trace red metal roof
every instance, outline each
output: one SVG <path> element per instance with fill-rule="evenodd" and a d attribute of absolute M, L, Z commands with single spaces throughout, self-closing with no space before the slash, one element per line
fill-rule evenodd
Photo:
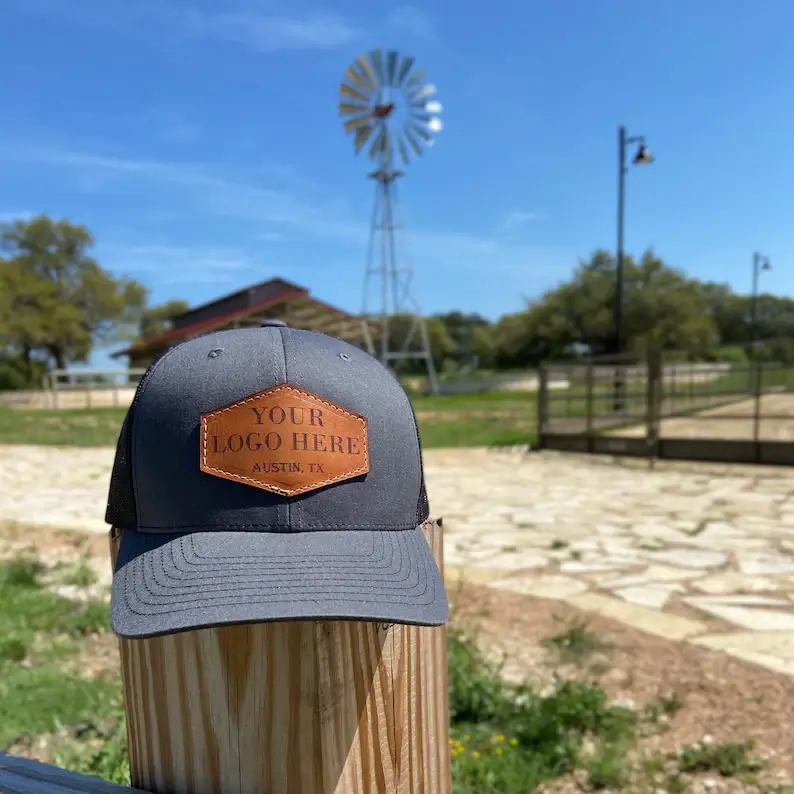
<path fill-rule="evenodd" d="M 192 337 L 209 331 L 236 319 L 280 303 L 289 298 L 306 297 L 306 292 L 298 289 L 281 291 L 275 296 L 265 300 L 222 315 L 218 315 L 182 328 L 170 330 L 161 334 L 138 341 L 128 348 L 115 352 L 110 356 L 115 357 L 127 354 L 134 351 L 160 345 L 172 339 Z"/>

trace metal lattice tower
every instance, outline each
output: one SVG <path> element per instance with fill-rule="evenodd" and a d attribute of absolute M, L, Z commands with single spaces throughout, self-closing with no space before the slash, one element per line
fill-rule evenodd
<path fill-rule="evenodd" d="M 362 306 L 364 336 L 369 352 L 396 372 L 403 361 L 412 359 L 424 361 L 431 393 L 438 393 L 438 384 L 426 322 L 411 290 L 413 270 L 403 243 L 403 222 L 396 183 L 406 172 L 393 168 L 398 156 L 404 167 L 434 143 L 433 135 L 441 130 L 441 104 L 433 99 L 437 87 L 424 83 L 424 70 L 413 70 L 414 59 L 392 51 L 375 50 L 357 58 L 346 72 L 340 90 L 340 114 L 344 119 L 345 133 L 353 134 L 356 155 L 369 143 L 369 157 L 377 163 L 377 169 L 368 175 L 376 184 L 364 283 Z M 372 340 L 375 327 L 379 332 L 379 339 Z M 379 311 L 373 312 L 374 305 L 379 305 Z"/>

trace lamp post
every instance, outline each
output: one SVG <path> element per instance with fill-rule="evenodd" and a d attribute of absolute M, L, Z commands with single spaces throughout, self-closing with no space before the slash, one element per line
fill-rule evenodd
<path fill-rule="evenodd" d="M 763 391 L 763 363 L 761 357 L 756 355 L 758 323 L 757 313 L 760 272 L 772 270 L 769 258 L 755 251 L 753 257 L 753 272 L 751 302 L 750 335 L 752 356 L 755 361 L 754 371 L 755 389 L 753 432 L 753 439 L 756 445 L 757 460 L 760 460 L 760 449 L 759 442 L 760 436 L 761 402 Z"/>
<path fill-rule="evenodd" d="M 623 242 L 625 203 L 625 177 L 628 171 L 626 160 L 626 148 L 635 143 L 639 145 L 636 153 L 632 161 L 633 165 L 651 164 L 655 159 L 646 147 L 643 135 L 629 137 L 625 127 L 621 126 L 619 130 L 619 147 L 618 214 L 616 270 L 616 283 L 614 307 L 614 352 L 617 358 L 621 353 L 623 344 L 622 335 L 623 294 Z M 622 378 L 617 373 L 615 383 L 614 410 L 619 411 L 622 407 L 622 397 L 623 387 Z"/>
<path fill-rule="evenodd" d="M 753 272 L 751 302 L 751 325 L 750 332 L 751 348 L 755 353 L 755 346 L 757 339 L 757 322 L 758 324 L 757 310 L 760 272 L 772 270 L 769 258 L 757 252 L 753 253 Z"/>

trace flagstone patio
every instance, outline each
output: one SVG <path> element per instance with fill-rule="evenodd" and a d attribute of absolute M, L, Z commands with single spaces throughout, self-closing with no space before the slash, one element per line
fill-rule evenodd
<path fill-rule="evenodd" d="M 784 469 L 693 465 L 618 463 L 596 458 L 548 453 L 493 452 L 482 450 L 430 450 L 424 456 L 432 515 L 444 517 L 446 570 L 449 583 L 461 578 L 493 588 L 569 603 L 661 637 L 703 645 L 794 676 L 794 472 Z M 103 517 L 114 450 L 0 446 L 0 520 L 106 533 Z"/>

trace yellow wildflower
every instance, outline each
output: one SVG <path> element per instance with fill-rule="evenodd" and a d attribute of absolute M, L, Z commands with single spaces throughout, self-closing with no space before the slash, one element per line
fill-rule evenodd
<path fill-rule="evenodd" d="M 509 740 L 509 744 L 514 747 L 518 745 L 519 742 L 518 741 L 516 738 L 512 738 Z"/>

